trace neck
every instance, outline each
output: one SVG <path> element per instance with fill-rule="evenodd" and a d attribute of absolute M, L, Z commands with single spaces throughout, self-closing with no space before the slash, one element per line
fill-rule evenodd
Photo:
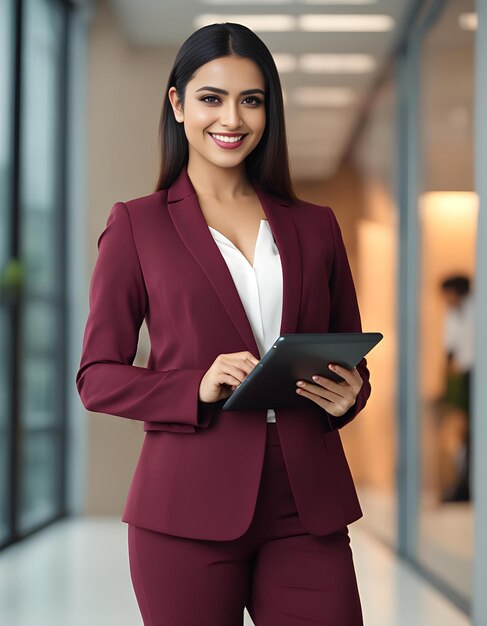
<path fill-rule="evenodd" d="M 254 194 L 254 191 L 247 177 L 245 169 L 245 163 L 243 162 L 234 167 L 225 168 L 212 164 L 205 160 L 199 159 L 196 161 L 190 157 L 188 162 L 187 171 L 189 177 L 198 197 L 206 197 L 221 201 L 229 201 L 246 196 Z"/>

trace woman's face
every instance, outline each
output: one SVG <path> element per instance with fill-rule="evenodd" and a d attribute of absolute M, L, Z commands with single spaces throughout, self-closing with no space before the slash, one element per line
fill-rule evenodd
<path fill-rule="evenodd" d="M 184 109 L 181 108 L 175 87 L 171 87 L 168 93 L 176 120 L 183 123 L 188 143 L 190 159 L 195 156 L 192 151 L 213 164 L 222 167 L 233 167 L 243 162 L 258 144 L 264 132 L 266 123 L 264 79 L 257 64 L 248 58 L 228 56 L 215 59 L 201 66 L 187 85 L 185 96 Z M 223 135 L 230 134 L 245 135 L 242 141 L 235 143 L 218 143 L 211 137 L 213 133 Z"/>

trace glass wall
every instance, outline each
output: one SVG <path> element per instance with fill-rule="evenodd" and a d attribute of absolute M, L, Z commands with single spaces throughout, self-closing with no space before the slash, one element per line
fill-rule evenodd
<path fill-rule="evenodd" d="M 14 264 L 11 263 L 12 247 L 12 217 L 10 209 L 12 194 L 13 124 L 12 124 L 14 105 L 13 90 L 13 71 L 14 67 L 13 46 L 14 1 L 1 0 L 0 5 L 0 347 L 0 517 L 0 544 L 6 541 L 9 533 L 10 502 L 9 493 L 10 483 L 9 479 L 11 462 L 10 449 L 11 430 L 10 409 L 12 402 L 10 379 L 10 369 L 12 350 L 11 331 L 11 304 L 7 286 L 13 279 Z"/>
<path fill-rule="evenodd" d="M 20 407 L 21 439 L 21 468 L 19 502 L 19 529 L 25 532 L 53 517 L 59 511 L 62 479 L 61 456 L 62 412 L 60 404 L 62 397 L 62 373 L 59 356 L 63 343 L 62 325 L 63 305 L 62 257 L 60 248 L 62 220 L 60 212 L 60 152 L 62 91 L 60 87 L 62 66 L 63 24 L 61 6 L 48 0 L 27 0 L 24 5 L 21 127 L 20 203 L 21 207 L 20 240 L 25 273 L 21 314 L 21 403 Z"/>
<path fill-rule="evenodd" d="M 16 3 L 0 0 L 0 235 L 0 371 L 0 545 L 7 545 L 61 516 L 65 508 L 64 480 L 66 359 L 65 322 L 65 202 L 65 137 L 66 83 L 65 76 L 67 3 L 53 0 L 23 0 Z"/>
<path fill-rule="evenodd" d="M 472 586 L 473 539 L 473 506 L 470 487 L 469 403 L 474 349 L 474 311 L 472 294 L 475 289 L 475 246 L 478 205 L 473 183 L 474 136 L 473 121 L 474 70 L 474 34 L 471 16 L 475 9 L 473 0 L 456 0 L 446 3 L 436 20 L 425 32 L 420 43 L 418 121 L 418 249 L 419 253 L 418 312 L 418 354 L 417 381 L 419 398 L 418 409 L 420 448 L 420 481 L 417 559 L 428 570 L 463 598 L 470 599 Z"/>

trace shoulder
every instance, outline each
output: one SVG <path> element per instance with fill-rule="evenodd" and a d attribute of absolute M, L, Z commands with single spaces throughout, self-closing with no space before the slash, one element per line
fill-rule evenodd
<path fill-rule="evenodd" d="M 166 206 L 165 197 L 167 194 L 167 189 L 127 200 L 119 200 L 114 202 L 108 214 L 105 228 L 98 237 L 98 247 L 101 240 L 109 230 L 119 238 L 123 238 L 127 243 L 127 237 L 131 241 L 135 241 L 138 233 L 143 232 L 147 224 L 151 227 L 151 225 L 157 222 L 158 216 L 160 217 L 162 208 Z"/>
<path fill-rule="evenodd" d="M 338 220 L 331 206 L 324 204 L 318 204 L 300 199 L 288 203 L 288 204 L 296 221 L 300 221 L 306 224 L 313 224 L 324 229 L 328 232 L 337 228 L 339 228 Z"/>
<path fill-rule="evenodd" d="M 125 206 L 130 218 L 137 218 L 140 213 L 145 213 L 157 210 L 161 210 L 162 207 L 166 206 L 167 189 L 163 189 L 152 193 L 122 201 L 119 202 Z"/>

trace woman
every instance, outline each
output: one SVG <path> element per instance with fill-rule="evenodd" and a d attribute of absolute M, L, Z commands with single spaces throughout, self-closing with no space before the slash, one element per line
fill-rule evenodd
<path fill-rule="evenodd" d="M 338 431 L 362 410 L 370 394 L 369 372 L 364 358 L 352 372 L 337 366 L 340 384 L 322 377 L 295 390 L 303 396 L 302 409 L 222 411 L 222 404 L 282 333 L 362 331 L 352 276 L 338 223 L 331 208 L 301 201 L 291 192 L 282 95 L 278 74 L 269 50 L 253 32 L 238 23 L 220 23 L 199 29 L 181 46 L 169 78 L 161 118 L 162 169 L 155 193 L 114 205 L 98 241 L 98 256 L 90 287 L 90 309 L 76 384 L 86 409 L 144 421 L 145 437 L 122 518 L 127 524 L 131 579 L 146 626 L 238 626 L 246 606 L 256 626 L 317 624 L 329 626 L 360 626 L 363 622 L 347 525 L 363 516 Z M 152 347 L 147 368 L 133 366 L 139 329 L 145 318 Z"/>

